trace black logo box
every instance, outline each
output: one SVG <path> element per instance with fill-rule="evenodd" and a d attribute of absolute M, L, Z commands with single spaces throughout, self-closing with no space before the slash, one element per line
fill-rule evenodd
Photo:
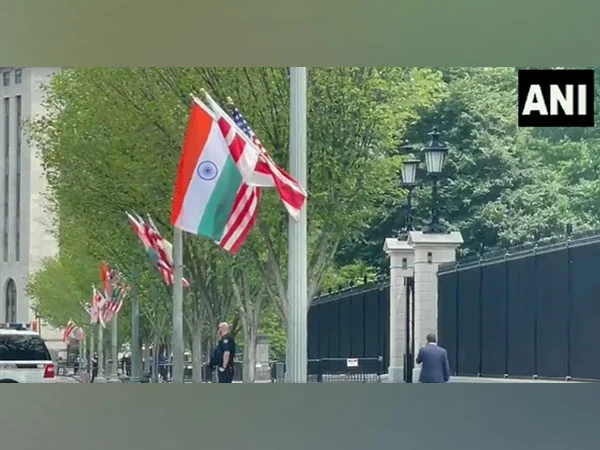
<path fill-rule="evenodd" d="M 594 127 L 595 118 L 594 109 L 594 69 L 561 69 L 557 70 L 537 69 L 518 70 L 518 127 Z M 567 115 L 559 108 L 558 114 L 542 116 L 537 112 L 532 112 L 530 116 L 522 114 L 530 87 L 535 84 L 539 85 L 547 105 L 549 104 L 550 85 L 558 85 L 564 93 L 565 85 L 586 85 L 586 115 Z M 575 103 L 577 106 L 577 88 L 575 88 Z"/>

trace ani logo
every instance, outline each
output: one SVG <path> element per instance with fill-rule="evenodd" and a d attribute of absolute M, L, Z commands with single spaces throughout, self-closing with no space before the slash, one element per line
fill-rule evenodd
<path fill-rule="evenodd" d="M 218 171 L 217 167 L 213 162 L 209 161 L 204 161 L 199 165 L 197 169 L 197 173 L 200 178 L 205 181 L 211 181 L 215 179 L 218 175 Z"/>

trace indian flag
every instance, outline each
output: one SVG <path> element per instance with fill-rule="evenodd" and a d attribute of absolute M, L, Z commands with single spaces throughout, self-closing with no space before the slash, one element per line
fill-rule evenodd
<path fill-rule="evenodd" d="M 176 181 L 175 191 L 172 206 L 171 224 L 187 232 L 207 237 L 217 242 L 221 241 L 225 234 L 231 231 L 228 223 L 234 209 L 238 192 L 245 183 L 243 174 L 252 175 L 258 159 L 258 153 L 253 145 L 248 145 L 245 139 L 233 128 L 226 130 L 219 122 L 222 118 L 215 114 L 198 99 L 194 98 Z"/>

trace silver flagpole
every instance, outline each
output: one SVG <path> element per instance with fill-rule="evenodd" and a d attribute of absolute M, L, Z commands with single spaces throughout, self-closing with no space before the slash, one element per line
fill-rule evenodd
<path fill-rule="evenodd" d="M 113 313 L 111 324 L 111 359 L 112 361 L 110 369 L 109 382 L 120 382 L 118 375 L 118 328 L 117 313 Z"/>
<path fill-rule="evenodd" d="M 183 285 L 182 281 L 183 277 L 183 240 L 182 231 L 174 226 L 173 258 L 174 264 L 173 297 L 173 308 L 172 313 L 173 327 L 172 346 L 173 360 L 172 379 L 173 383 L 183 383 L 184 375 L 184 347 L 183 324 Z M 158 354 L 155 350 L 155 358 Z"/>
<path fill-rule="evenodd" d="M 102 325 L 98 323 L 98 340 L 97 345 L 98 351 L 97 349 L 98 357 L 98 374 L 95 382 L 100 383 L 105 383 L 106 381 L 104 374 L 104 349 L 103 345 L 104 337 L 104 329 Z"/>
<path fill-rule="evenodd" d="M 307 297 L 308 293 L 307 282 L 307 206 L 301 212 L 298 220 L 289 219 L 288 252 L 288 309 L 287 313 L 288 323 L 287 328 L 288 334 L 286 360 L 286 383 L 307 383 L 307 320 L 308 304 Z M 307 188 L 307 67 L 290 67 L 290 74 L 290 174 L 302 185 Z"/>
<path fill-rule="evenodd" d="M 93 357 L 95 349 L 94 334 L 95 333 L 97 324 L 92 324 L 90 329 L 89 338 L 90 338 L 89 345 L 88 367 L 89 379 L 91 383 L 91 379 L 93 371 Z"/>
<path fill-rule="evenodd" d="M 137 270 L 137 266 L 134 264 L 132 272 L 133 272 L 132 294 L 131 297 L 132 307 L 131 318 L 132 322 L 131 337 L 131 377 L 130 381 L 133 383 L 139 383 L 141 376 L 141 352 L 140 329 L 140 307 L 137 289 L 138 277 Z"/>

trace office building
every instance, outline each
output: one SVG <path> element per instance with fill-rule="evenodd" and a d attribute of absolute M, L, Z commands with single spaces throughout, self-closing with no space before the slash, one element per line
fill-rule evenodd
<path fill-rule="evenodd" d="M 57 256 L 58 244 L 51 231 L 52 220 L 48 213 L 46 200 L 47 184 L 37 150 L 30 146 L 24 132 L 24 123 L 43 113 L 43 87 L 59 69 L 57 68 L 22 68 L 0 67 L 0 322 L 30 322 L 36 318 L 26 291 L 26 286 L 29 276 L 39 270 L 42 266 L 44 259 Z M 66 346 L 61 342 L 61 333 L 42 321 L 41 333 L 53 353 L 64 351 Z"/>

